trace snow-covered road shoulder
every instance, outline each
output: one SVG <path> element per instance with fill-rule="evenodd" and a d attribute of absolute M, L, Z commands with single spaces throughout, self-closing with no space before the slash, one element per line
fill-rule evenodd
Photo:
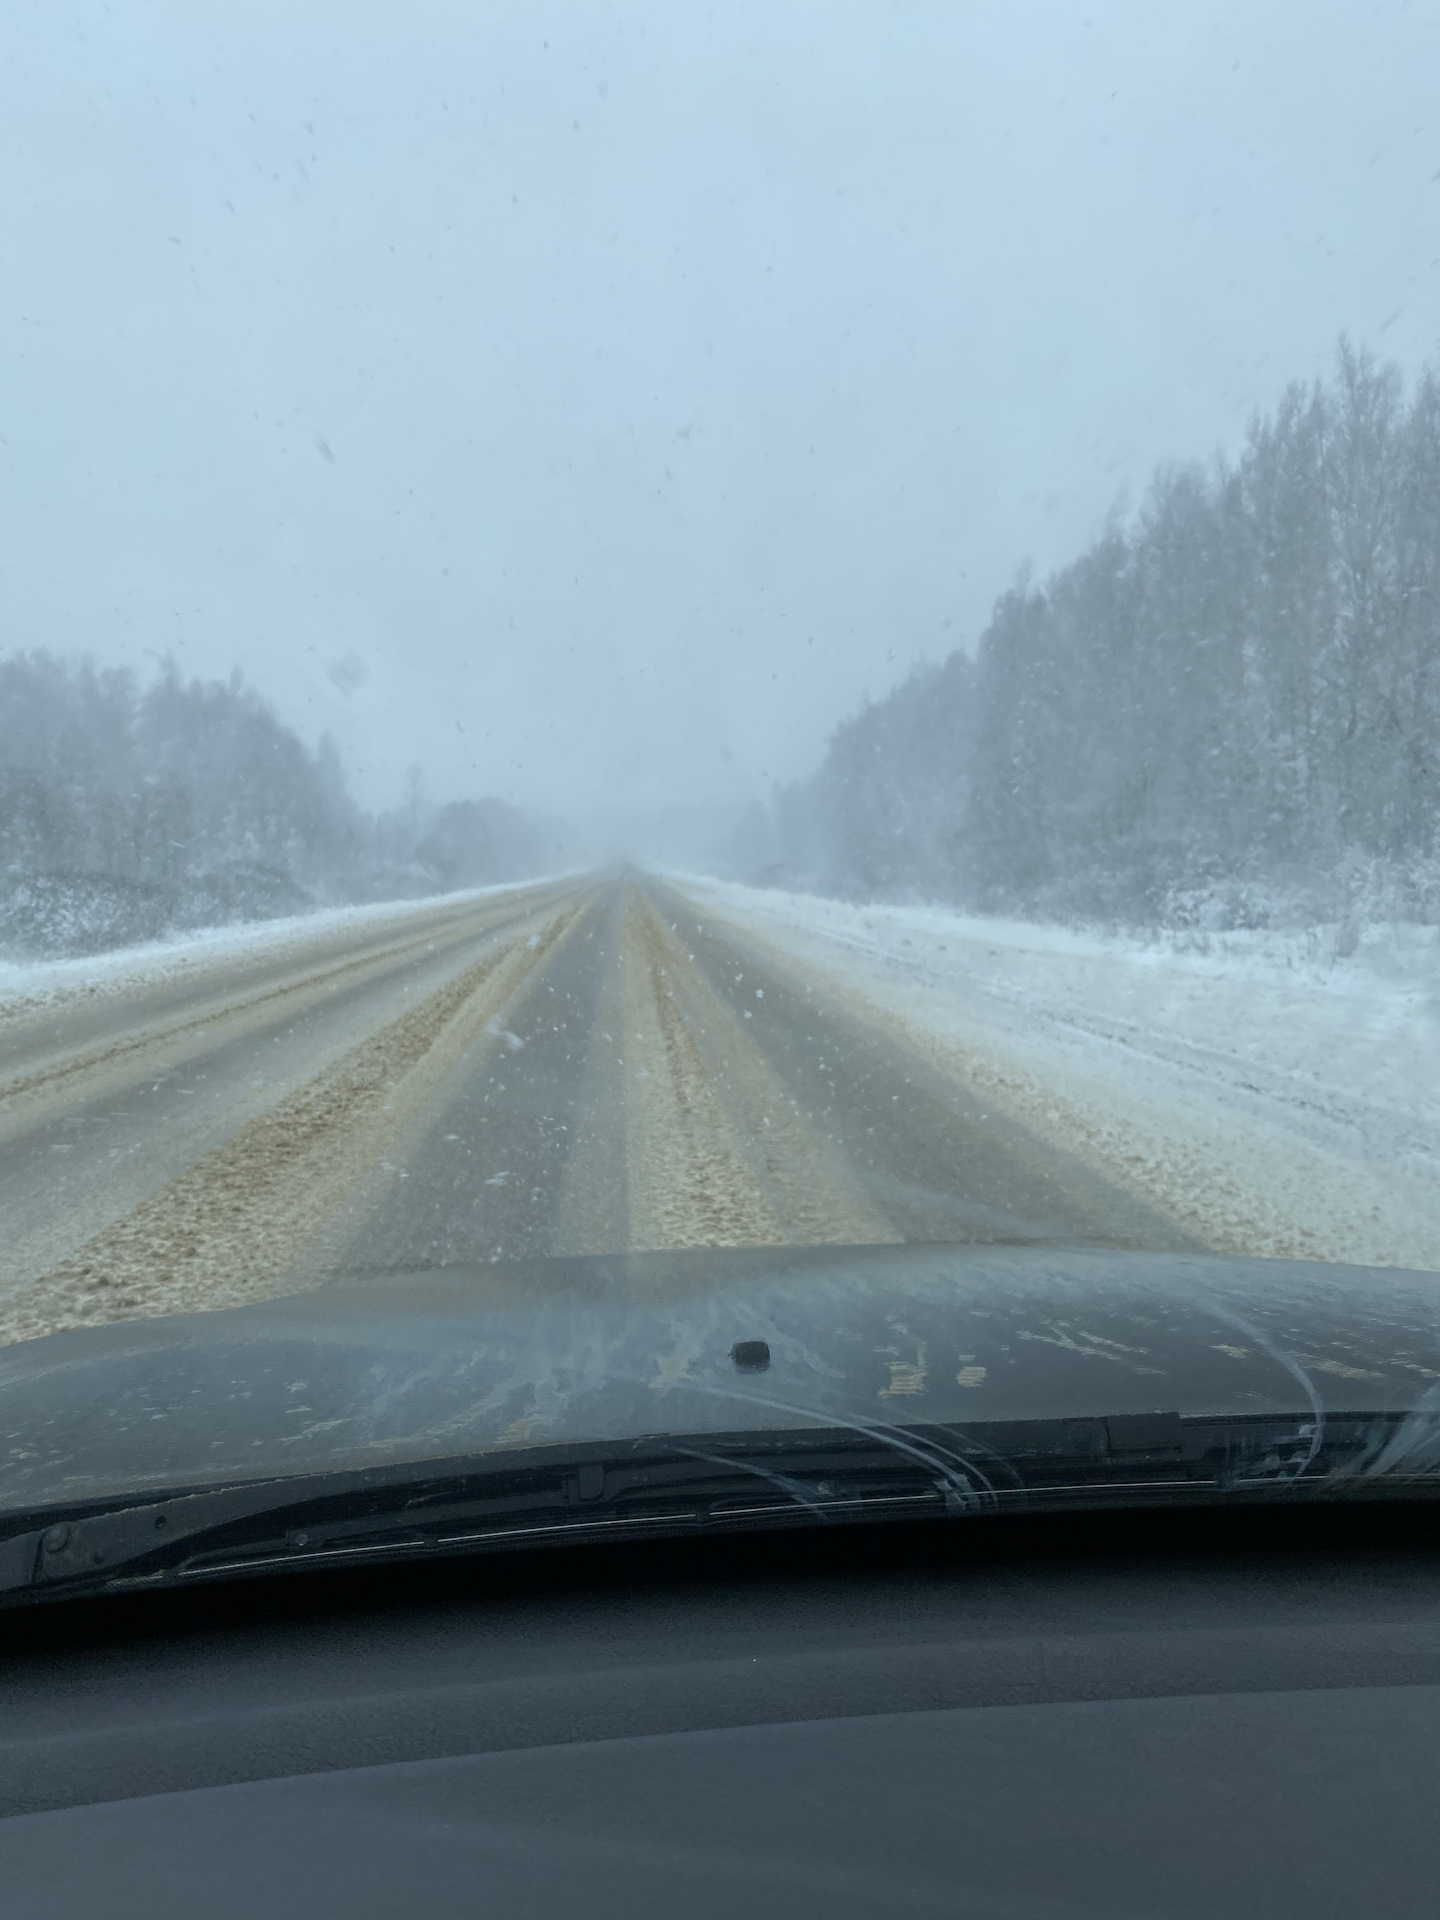
<path fill-rule="evenodd" d="M 927 908 L 863 905 L 677 875 L 697 905 L 817 974 L 947 1071 L 958 1073 L 1031 1127 L 1142 1196 L 1219 1252 L 1440 1268 L 1440 948 L 1434 928 L 1403 927 L 1370 932 L 1354 953 L 1338 959 L 1328 934 L 1214 934 L 1188 952 L 1173 938 L 1152 942 Z"/>

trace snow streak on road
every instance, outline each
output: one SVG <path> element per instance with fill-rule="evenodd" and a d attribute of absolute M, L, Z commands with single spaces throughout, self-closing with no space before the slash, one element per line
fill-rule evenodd
<path fill-rule="evenodd" d="M 664 883 L 629 880 L 556 882 L 335 923 L 267 945 L 253 938 L 200 951 L 191 967 L 106 973 L 103 991 L 58 987 L 46 999 L 13 1002 L 0 1024 L 0 1205 L 9 1228 L 0 1257 L 0 1338 L 12 1341 L 98 1321 L 233 1305 L 362 1274 L 553 1255 L 706 1245 L 1013 1240 L 1184 1249 L 1204 1242 L 1053 1141 L 1018 1123 L 935 1052 L 869 1018 L 864 1004 Z"/>

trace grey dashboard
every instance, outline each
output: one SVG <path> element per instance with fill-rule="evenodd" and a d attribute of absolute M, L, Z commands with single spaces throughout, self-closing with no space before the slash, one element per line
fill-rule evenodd
<path fill-rule="evenodd" d="M 634 1913 L 1116 1915 L 1434 1913 L 1440 1866 L 1432 1787 L 1440 1767 L 1440 1565 L 1429 1508 L 981 1523 L 459 1563 L 424 1573 L 238 1584 L 201 1594 L 59 1607 L 8 1619 L 0 1672 L 0 1879 L 7 1915 L 146 1914 Z"/>

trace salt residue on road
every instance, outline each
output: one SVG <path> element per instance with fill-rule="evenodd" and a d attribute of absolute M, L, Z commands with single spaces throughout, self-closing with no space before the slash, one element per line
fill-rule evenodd
<path fill-rule="evenodd" d="M 836 991 L 1047 1137 L 1135 1191 L 1220 1252 L 1440 1268 L 1440 941 L 1434 928 L 1371 929 L 1351 954 L 1337 957 L 1333 933 L 1212 935 L 1188 944 L 1174 935 L 1149 941 L 926 908 L 864 905 L 686 877 L 680 884 L 699 906 L 823 977 Z"/>

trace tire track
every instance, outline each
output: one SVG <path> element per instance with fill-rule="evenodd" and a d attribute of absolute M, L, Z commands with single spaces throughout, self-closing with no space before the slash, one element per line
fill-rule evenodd
<path fill-rule="evenodd" d="M 141 1080 L 153 1072 L 156 1056 L 167 1066 L 195 1051 L 186 1042 L 219 1038 L 232 1028 L 246 1024 L 263 1008 L 272 1007 L 281 1019 L 301 1010 L 308 996 L 320 996 L 371 971 L 378 975 L 402 966 L 442 943 L 452 946 L 535 911 L 535 905 L 506 901 L 503 906 L 461 917 L 444 930 L 431 925 L 387 945 L 338 962 L 330 962 L 243 997 L 229 997 L 198 1012 L 126 1034 L 102 1046 L 58 1058 L 0 1081 L 0 1137 L 11 1135 L 17 1127 L 33 1125 L 57 1100 L 68 1106 L 87 1097 L 86 1080 L 103 1082 L 108 1092 L 125 1085 L 128 1076 Z"/>
<path fill-rule="evenodd" d="M 479 1044 L 522 983 L 546 958 L 578 909 L 557 913 L 540 931 L 488 954 L 353 1048 L 331 1067 L 290 1094 L 14 1296 L 0 1311 L 0 1342 L 23 1340 L 71 1327 L 128 1318 L 244 1304 L 276 1292 L 305 1246 L 395 1136 L 426 1103 L 462 1054 Z"/>

